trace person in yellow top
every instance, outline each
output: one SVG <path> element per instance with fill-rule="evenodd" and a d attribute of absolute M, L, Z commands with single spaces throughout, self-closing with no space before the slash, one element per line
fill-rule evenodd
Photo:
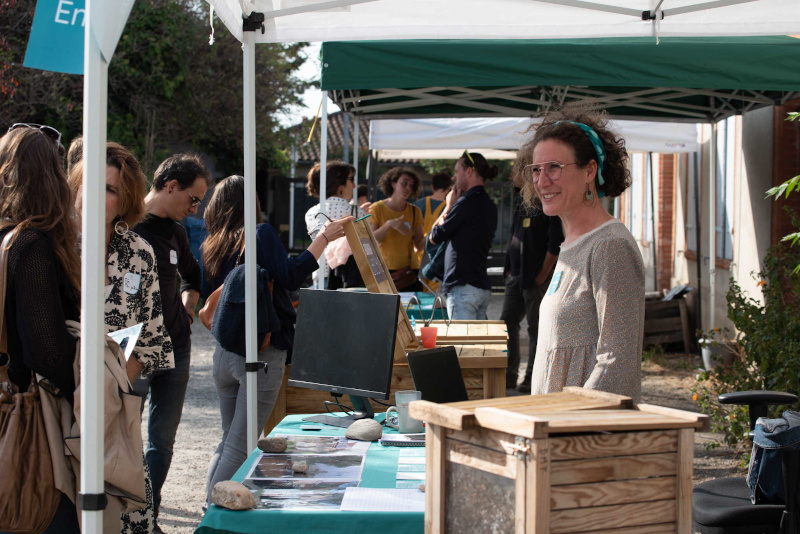
<path fill-rule="evenodd" d="M 431 179 L 432 191 L 431 195 L 418 200 L 413 204 L 419 207 L 423 214 L 423 234 L 427 235 L 440 215 L 445 205 L 446 196 L 452 184 L 452 177 L 450 173 L 444 172 L 440 172 L 433 175 Z"/>
<path fill-rule="evenodd" d="M 423 221 L 421 210 L 407 201 L 416 197 L 420 186 L 420 180 L 414 171 L 406 167 L 396 167 L 381 175 L 378 186 L 388 198 L 372 204 L 370 223 L 376 239 L 379 243 L 381 253 L 391 274 L 398 291 L 422 291 L 422 286 L 417 277 L 420 265 L 417 253 L 423 250 L 424 244 Z"/>
<path fill-rule="evenodd" d="M 444 172 L 435 173 L 431 178 L 432 191 L 431 195 L 418 200 L 413 204 L 419 207 L 423 214 L 423 234 L 427 236 L 443 210 L 445 203 L 446 196 L 450 189 L 452 184 L 452 177 L 450 173 Z M 423 278 L 423 280 L 431 290 L 435 292 L 437 290 L 439 282 Z M 424 252 L 420 251 L 417 255 L 417 260 L 422 264 Z"/>

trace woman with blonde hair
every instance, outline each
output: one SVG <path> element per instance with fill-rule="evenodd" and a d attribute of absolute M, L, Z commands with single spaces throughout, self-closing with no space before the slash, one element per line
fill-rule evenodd
<path fill-rule="evenodd" d="M 541 123 L 532 127 L 534 136 L 520 151 L 514 171 L 524 173 L 523 197 L 530 206 L 537 205 L 549 216 L 560 216 L 565 237 L 551 281 L 541 304 L 537 349 L 532 375 L 531 394 L 540 394 L 560 391 L 565 386 L 579 386 L 629 396 L 638 402 L 641 389 L 641 357 L 644 323 L 644 268 L 638 246 L 625 226 L 606 211 L 599 198 L 619 196 L 631 184 L 624 141 L 608 128 L 606 116 L 566 109 L 546 114 Z"/>
<path fill-rule="evenodd" d="M 15 230 L 8 252 L 5 311 L 5 318 L 8 334 L 8 355 L 0 355 L 0 365 L 7 364 L 10 381 L 20 391 L 27 391 L 34 371 L 59 389 L 70 404 L 74 403 L 75 378 L 73 374 L 73 362 L 76 352 L 76 342 L 66 327 L 65 320 L 79 320 L 80 265 L 76 247 L 77 237 L 72 221 L 73 200 L 62 165 L 60 133 L 52 127 L 35 124 L 14 124 L 0 140 L 0 241 L 11 231 Z M 63 492 L 56 512 L 45 533 L 80 533 L 75 506 Z"/>
<path fill-rule="evenodd" d="M 142 329 L 127 365 L 127 372 L 131 383 L 139 376 L 147 376 L 155 371 L 174 367 L 172 344 L 163 322 L 160 287 L 156 270 L 155 256 L 149 243 L 130 229 L 144 216 L 144 198 L 146 191 L 146 179 L 137 160 L 130 151 L 116 143 L 108 142 L 106 153 L 106 214 L 104 227 L 106 250 L 105 293 L 105 327 L 107 333 L 142 324 Z M 121 532 L 158 532 L 155 522 L 149 471 L 145 462 L 147 507 L 121 516 Z M 69 178 L 70 187 L 75 194 L 76 223 L 79 227 L 82 214 L 82 159 L 72 161 Z"/>

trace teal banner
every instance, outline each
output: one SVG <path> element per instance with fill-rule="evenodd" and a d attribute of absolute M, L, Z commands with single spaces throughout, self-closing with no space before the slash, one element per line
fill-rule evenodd
<path fill-rule="evenodd" d="M 23 66 L 44 70 L 72 74 L 83 74 L 84 48 L 85 0 L 38 0 Z"/>

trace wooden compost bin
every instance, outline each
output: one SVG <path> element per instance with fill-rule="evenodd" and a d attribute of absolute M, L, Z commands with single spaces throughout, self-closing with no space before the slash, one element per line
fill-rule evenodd
<path fill-rule="evenodd" d="M 596 533 L 654 534 L 669 533 L 691 534 L 692 468 L 695 430 L 705 429 L 709 423 L 704 415 L 644 404 L 633 405 L 630 398 L 581 388 L 566 388 L 562 393 L 444 404 L 417 401 L 410 404 L 411 416 L 426 421 L 426 493 L 425 534 L 459 534 L 497 532 L 521 534 Z"/>

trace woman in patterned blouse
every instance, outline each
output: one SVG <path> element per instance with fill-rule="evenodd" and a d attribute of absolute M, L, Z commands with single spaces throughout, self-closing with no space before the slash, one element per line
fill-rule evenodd
<path fill-rule="evenodd" d="M 128 361 L 127 372 L 132 383 L 139 375 L 146 376 L 154 371 L 174 367 L 172 344 L 163 322 L 160 291 L 154 254 L 148 242 L 130 230 L 144 215 L 145 177 L 138 162 L 131 152 L 117 143 L 109 142 L 107 146 L 106 187 L 106 215 L 105 234 L 107 269 L 105 275 L 105 326 L 108 333 L 143 323 L 142 329 L 131 356 Z M 153 515 L 152 492 L 149 473 L 145 462 L 147 505 L 145 509 L 122 515 L 120 532 L 158 532 Z M 76 223 L 79 228 L 82 209 L 82 161 L 69 168 L 69 183 L 76 195 Z M 76 147 L 71 145 L 69 153 L 75 153 Z"/>
<path fill-rule="evenodd" d="M 533 126 L 534 136 L 520 151 L 515 169 L 522 173 L 525 181 L 522 192 L 527 203 L 541 208 L 547 216 L 560 216 L 565 237 L 550 285 L 541 304 L 537 348 L 532 377 L 532 394 L 556 392 L 567 386 L 579 386 L 629 396 L 638 402 L 641 388 L 641 356 L 644 322 L 644 267 L 637 244 L 626 227 L 607 212 L 600 198 L 620 196 L 631 183 L 624 140 L 607 129 L 607 117 L 566 109 L 546 115 L 540 124 Z"/>

